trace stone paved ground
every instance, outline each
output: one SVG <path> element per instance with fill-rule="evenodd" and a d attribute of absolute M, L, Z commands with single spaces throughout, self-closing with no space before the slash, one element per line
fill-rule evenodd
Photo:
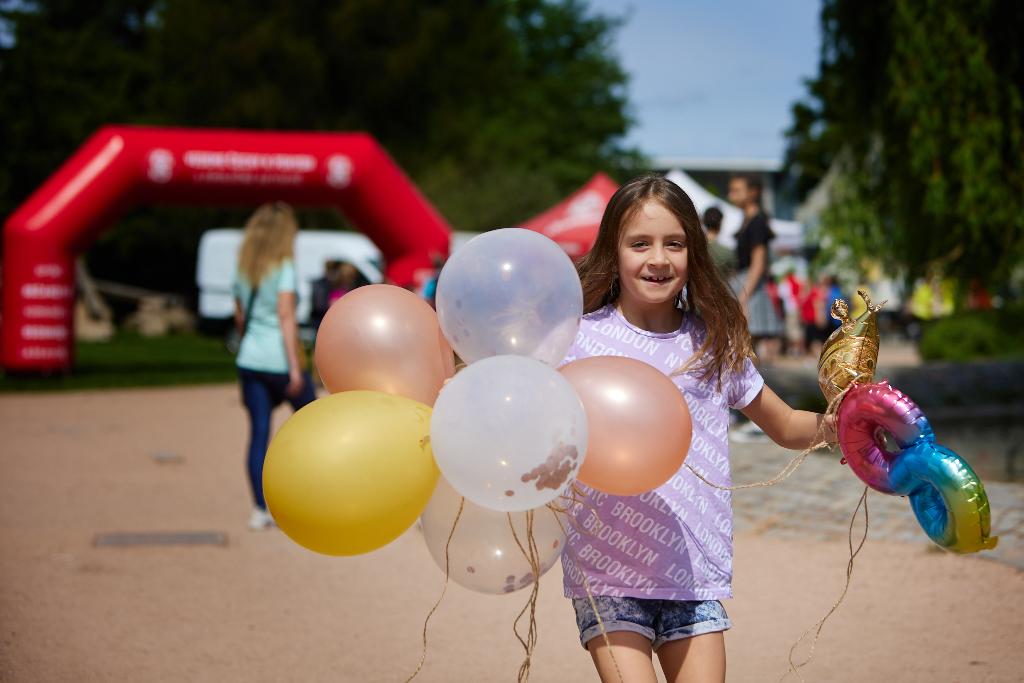
<path fill-rule="evenodd" d="M 788 479 L 774 486 L 741 490 L 734 493 L 735 529 L 775 538 L 836 541 L 847 539 L 851 515 L 863 490 L 863 485 L 849 467 L 839 463 L 840 454 L 838 448 L 833 454 L 826 450 L 810 455 Z M 992 512 L 992 533 L 1001 537 L 996 549 L 967 556 L 973 560 L 977 558 L 1001 561 L 1024 571 L 1024 484 L 993 481 L 984 481 Z M 876 540 L 894 541 L 918 546 L 925 552 L 943 552 L 926 537 L 914 517 L 908 499 L 870 491 L 868 497 L 870 524 L 868 542 Z M 771 442 L 741 443 L 733 441 L 731 447 L 734 485 L 768 480 L 776 476 L 796 453 L 782 448 Z M 859 538 L 858 530 L 863 526 L 854 526 L 855 543 Z"/>

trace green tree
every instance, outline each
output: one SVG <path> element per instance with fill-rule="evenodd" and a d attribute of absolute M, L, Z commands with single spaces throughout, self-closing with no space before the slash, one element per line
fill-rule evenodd
<path fill-rule="evenodd" d="M 382 143 L 457 229 L 484 229 L 511 224 L 547 207 L 598 170 L 629 173 L 643 161 L 621 142 L 630 125 L 625 94 L 626 77 L 609 46 L 618 21 L 593 13 L 579 0 L 348 0 L 344 3 L 303 0 L 203 2 L 199 0 L 107 1 L 97 8 L 66 0 L 0 1 L 0 18 L 12 40 L 0 49 L 0 138 L 11 143 L 0 147 L 0 212 L 8 214 L 99 126 L 109 122 L 221 127 L 369 131 Z M 241 222 L 244 211 L 146 208 L 129 214 L 89 254 L 94 273 L 157 288 L 190 289 L 197 237 L 206 226 Z M 302 213 L 305 226 L 337 227 L 345 224 L 341 216 L 323 210 Z M 160 267 L 149 263 L 159 248 Z"/>
<path fill-rule="evenodd" d="M 33 4 L 0 0 L 0 21 L 13 44 L 0 45 L 0 155 L 0 214 L 7 216 L 103 122 L 136 120 L 140 96 L 153 81 L 149 63 L 138 55 L 145 49 L 148 29 L 146 19 L 156 2 L 110 1 L 98 9 L 71 1 Z"/>
<path fill-rule="evenodd" d="M 826 0 L 822 12 L 823 40 L 819 76 L 808 83 L 809 98 L 794 105 L 788 161 L 805 193 L 834 168 L 831 203 L 822 216 L 822 231 L 833 245 L 843 245 L 855 259 L 874 258 L 912 279 L 937 270 L 965 285 L 974 279 L 992 285 L 1003 281 L 1024 256 L 1024 53 L 1019 37 L 1024 29 L 1024 5 L 1010 2 L 917 0 L 883 3 L 861 3 L 850 0 Z"/>

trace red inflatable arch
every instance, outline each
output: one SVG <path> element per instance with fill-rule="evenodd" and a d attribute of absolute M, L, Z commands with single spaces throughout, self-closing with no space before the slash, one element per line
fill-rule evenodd
<path fill-rule="evenodd" d="M 104 127 L 96 133 L 5 222 L 3 268 L 2 366 L 8 370 L 44 372 L 69 369 L 72 364 L 72 325 L 75 290 L 74 261 L 116 217 L 135 206 L 147 204 L 187 204 L 253 205 L 270 200 L 282 200 L 297 205 L 335 205 L 377 244 L 387 263 L 387 277 L 399 284 L 411 283 L 418 270 L 431 267 L 431 254 L 448 254 L 450 229 L 447 224 L 371 136 L 360 133 L 329 134 L 123 127 Z"/>

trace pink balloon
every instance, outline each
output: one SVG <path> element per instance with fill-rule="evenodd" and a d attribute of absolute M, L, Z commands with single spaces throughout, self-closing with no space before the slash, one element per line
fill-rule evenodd
<path fill-rule="evenodd" d="M 919 442 L 935 442 L 934 432 L 928 420 L 915 402 L 883 380 L 877 383 L 855 385 L 844 397 L 837 413 L 838 437 L 841 449 L 848 464 L 862 481 L 875 490 L 892 495 L 896 494 L 890 475 L 893 466 L 902 451 Z M 885 433 L 893 439 L 887 448 Z"/>
<path fill-rule="evenodd" d="M 434 310 L 414 293 L 392 285 L 368 285 L 348 293 L 330 307 L 319 328 L 314 355 L 317 368 L 326 388 L 332 393 L 354 390 L 370 390 L 404 396 L 428 405 L 433 404 L 445 380 L 454 375 L 454 355 L 450 346 L 443 336 Z"/>
<path fill-rule="evenodd" d="M 691 419 L 685 399 L 671 379 L 647 363 L 626 357 L 596 356 L 571 362 L 559 369 L 580 395 L 587 417 L 589 436 L 587 453 L 577 479 L 590 487 L 614 495 L 637 495 L 654 489 L 668 481 L 681 467 L 689 450 L 692 433 Z"/>

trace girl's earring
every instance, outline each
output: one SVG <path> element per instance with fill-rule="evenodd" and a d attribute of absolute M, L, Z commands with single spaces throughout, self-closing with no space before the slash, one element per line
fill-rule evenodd
<path fill-rule="evenodd" d="M 676 302 L 676 307 L 684 311 L 689 311 L 688 298 L 688 290 L 685 284 L 684 287 L 677 295 Z"/>

